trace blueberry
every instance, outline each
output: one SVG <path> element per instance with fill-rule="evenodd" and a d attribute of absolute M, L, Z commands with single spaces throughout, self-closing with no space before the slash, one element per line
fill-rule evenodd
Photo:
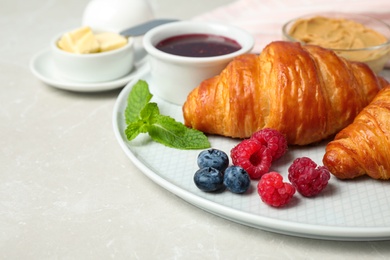
<path fill-rule="evenodd" d="M 238 166 L 229 166 L 225 171 L 224 176 L 224 180 L 223 182 L 227 189 L 234 193 L 245 193 L 248 189 L 250 185 L 250 179 L 249 175 L 242 167 Z"/>
<path fill-rule="evenodd" d="M 223 181 L 223 176 L 222 172 L 217 169 L 210 167 L 205 167 L 198 170 L 197 170 L 194 176 L 194 180 L 195 184 L 200 190 L 208 192 L 220 190 L 224 188 Z"/>
<path fill-rule="evenodd" d="M 227 168 L 229 164 L 229 160 L 228 155 L 224 152 L 220 150 L 212 148 L 212 149 L 205 150 L 203 151 L 198 155 L 197 162 L 199 168 L 210 167 L 212 167 L 221 171 L 222 172 L 224 172 L 226 168 Z"/>

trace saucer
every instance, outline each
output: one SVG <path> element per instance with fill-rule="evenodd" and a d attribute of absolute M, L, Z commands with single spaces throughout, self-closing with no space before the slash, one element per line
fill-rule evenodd
<path fill-rule="evenodd" d="M 146 61 L 147 59 L 146 53 L 143 49 L 135 50 L 135 57 L 136 61 L 133 70 L 128 74 L 123 77 L 110 81 L 89 83 L 83 82 L 77 82 L 61 77 L 56 69 L 52 58 L 51 51 L 47 49 L 36 54 L 32 59 L 30 63 L 30 68 L 32 72 L 38 79 L 51 86 L 61 89 L 79 92 L 95 92 L 111 90 L 125 86 L 130 81 L 134 78 L 142 75 L 148 71 L 149 66 Z"/>

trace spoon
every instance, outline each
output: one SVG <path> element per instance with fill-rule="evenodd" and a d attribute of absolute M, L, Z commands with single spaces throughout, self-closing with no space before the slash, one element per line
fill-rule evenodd
<path fill-rule="evenodd" d="M 176 19 L 154 19 L 138 25 L 132 27 L 124 30 L 119 33 L 123 36 L 129 37 L 132 36 L 134 36 L 132 37 L 144 35 L 146 32 L 160 25 L 172 22 L 179 21 Z"/>

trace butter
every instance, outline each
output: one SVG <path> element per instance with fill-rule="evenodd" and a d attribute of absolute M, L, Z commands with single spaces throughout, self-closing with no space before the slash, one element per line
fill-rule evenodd
<path fill-rule="evenodd" d="M 77 53 L 81 54 L 94 53 L 99 51 L 99 44 L 92 32 L 93 31 L 88 31 L 78 39 L 77 43 L 74 47 L 74 52 Z"/>
<path fill-rule="evenodd" d="M 58 42 L 57 44 L 59 48 L 65 51 L 78 54 L 87 54 L 92 53 L 103 52 L 113 50 L 121 47 L 127 44 L 127 39 L 119 34 L 108 32 L 94 34 L 90 27 L 86 26 L 77 29 L 73 31 L 65 33 Z"/>
<path fill-rule="evenodd" d="M 62 37 L 58 43 L 58 46 L 62 49 L 69 52 L 74 52 L 74 47 L 77 43 L 77 39 L 81 38 L 81 37 L 89 31 L 90 31 L 90 28 L 88 27 L 83 27 L 81 28 L 80 28 L 71 32 L 65 33 Z"/>
<path fill-rule="evenodd" d="M 82 54 L 90 53 L 94 53 L 99 51 L 99 45 L 93 34 L 91 29 L 88 27 L 83 27 L 73 31 L 65 33 L 58 42 L 58 46 L 62 49 L 68 52 Z"/>
<path fill-rule="evenodd" d="M 121 47 L 127 44 L 127 39 L 124 37 L 118 34 L 110 32 L 106 32 L 104 33 L 100 33 L 95 35 L 95 37 L 99 44 L 100 48 L 100 52 L 113 50 Z"/>

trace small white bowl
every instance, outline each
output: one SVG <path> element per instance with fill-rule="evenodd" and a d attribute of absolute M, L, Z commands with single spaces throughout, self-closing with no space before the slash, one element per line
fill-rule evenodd
<path fill-rule="evenodd" d="M 132 37 L 128 38 L 128 43 L 122 47 L 114 50 L 103 52 L 87 54 L 78 54 L 67 52 L 59 48 L 57 44 L 63 33 L 53 38 L 51 42 L 51 50 L 54 64 L 59 75 L 65 79 L 77 82 L 89 83 L 98 82 L 106 82 L 121 78 L 129 73 L 133 69 L 134 63 L 134 48 L 133 50 L 134 41 Z"/>
<path fill-rule="evenodd" d="M 227 65 L 232 59 L 242 54 L 247 53 L 254 47 L 254 37 L 249 33 L 236 27 L 221 24 L 191 21 L 180 21 L 159 26 L 146 33 L 143 39 L 143 45 L 149 56 L 151 71 L 151 76 L 153 83 L 154 89 L 151 90 L 158 96 L 165 100 L 178 105 L 183 105 L 189 93 L 204 80 L 219 74 Z M 227 38 L 234 41 L 240 45 L 240 49 L 232 53 L 218 56 L 206 57 L 193 57 L 181 56 L 167 53 L 156 48 L 156 45 L 162 41 L 172 37 L 187 35 L 192 35 L 194 34 L 213 35 Z"/>

